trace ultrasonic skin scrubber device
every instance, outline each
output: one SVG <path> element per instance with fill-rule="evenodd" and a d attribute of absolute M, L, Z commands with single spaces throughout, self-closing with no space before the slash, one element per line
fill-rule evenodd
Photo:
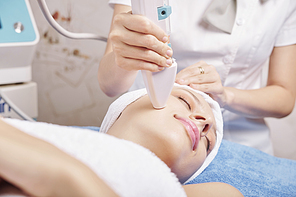
<path fill-rule="evenodd" d="M 168 99 L 173 87 L 177 70 L 177 63 L 173 59 L 173 65 L 159 72 L 141 71 L 143 78 L 150 100 L 152 104 L 155 109 L 161 109 L 165 107 Z M 169 6 L 168 0 L 132 0 L 132 13 L 135 14 L 144 15 L 160 27 L 169 35 L 170 33 L 170 22 L 171 6 Z"/>
<path fill-rule="evenodd" d="M 170 67 L 158 72 L 142 71 L 143 80 L 152 104 L 155 109 L 161 109 L 165 107 L 168 99 L 173 87 L 177 70 L 177 64 L 173 59 L 173 65 Z M 169 17 L 171 13 L 171 8 L 169 5 L 169 0 L 132 0 L 132 13 L 146 16 L 148 18 L 160 27 L 169 35 L 170 33 L 170 22 Z M 52 17 L 46 5 L 45 0 L 38 0 L 39 5 L 45 17 L 52 26 L 56 30 L 63 35 L 69 38 L 78 39 L 93 39 L 97 40 L 106 41 L 107 39 L 98 35 L 82 33 L 75 33 L 69 32 L 60 26 Z"/>

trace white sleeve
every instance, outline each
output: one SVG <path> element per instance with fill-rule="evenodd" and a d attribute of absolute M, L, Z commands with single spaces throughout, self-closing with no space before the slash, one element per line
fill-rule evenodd
<path fill-rule="evenodd" d="M 113 9 L 114 5 L 115 4 L 119 4 L 131 6 L 131 0 L 109 0 L 109 7 L 110 5 Z"/>
<path fill-rule="evenodd" d="M 296 43 L 296 1 L 294 0 L 290 0 L 290 4 L 289 9 L 286 13 L 287 15 L 286 19 L 281 28 L 276 38 L 275 45 L 275 46 L 279 47 L 280 46 L 284 46 L 291 45 Z"/>

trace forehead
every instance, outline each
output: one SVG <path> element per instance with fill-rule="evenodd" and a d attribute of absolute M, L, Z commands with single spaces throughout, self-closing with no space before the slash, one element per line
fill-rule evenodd
<path fill-rule="evenodd" d="M 174 91 L 182 92 L 182 93 L 191 95 L 194 99 L 197 105 L 208 108 L 212 113 L 212 109 L 210 105 L 201 94 L 193 90 L 192 90 L 185 88 L 178 87 L 174 87 L 172 93 L 173 95 L 174 93 Z"/>
<path fill-rule="evenodd" d="M 202 96 L 198 93 L 194 91 L 188 89 L 177 87 L 176 87 L 172 90 L 178 90 L 186 92 L 193 96 L 193 97 L 198 104 L 202 104 L 202 102 L 206 102 Z"/>

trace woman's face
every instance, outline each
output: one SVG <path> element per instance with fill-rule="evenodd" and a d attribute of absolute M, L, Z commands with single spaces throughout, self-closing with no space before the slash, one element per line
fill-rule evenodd
<path fill-rule="evenodd" d="M 128 106 L 122 113 L 118 120 L 114 124 L 108 132 L 108 134 L 137 143 L 149 149 L 157 155 L 162 160 L 166 163 L 177 176 L 181 183 L 185 182 L 190 176 L 200 168 L 208 154 L 212 151 L 216 142 L 216 129 L 214 115 L 208 103 L 204 100 L 202 96 L 192 91 L 175 87 L 172 91 L 165 108 L 156 111 L 152 106 L 148 96 L 144 96 Z"/>

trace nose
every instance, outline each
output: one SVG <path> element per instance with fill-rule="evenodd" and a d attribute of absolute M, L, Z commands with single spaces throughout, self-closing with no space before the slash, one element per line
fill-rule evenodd
<path fill-rule="evenodd" d="M 190 115 L 190 119 L 194 121 L 197 125 L 200 129 L 201 127 L 200 133 L 201 137 L 202 137 L 206 136 L 208 132 L 209 132 L 212 127 L 214 122 L 213 118 L 209 115 L 204 113 L 194 113 Z"/>

